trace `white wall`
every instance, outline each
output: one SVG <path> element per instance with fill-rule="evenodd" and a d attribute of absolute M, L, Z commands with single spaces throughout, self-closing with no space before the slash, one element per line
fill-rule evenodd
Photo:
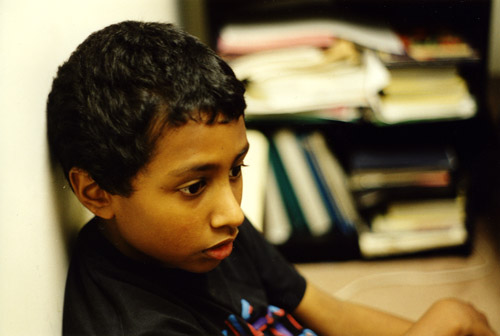
<path fill-rule="evenodd" d="M 177 22 L 177 3 L 173 0 L 0 0 L 0 335 L 59 335 L 61 331 L 62 301 L 67 264 L 66 246 L 68 237 L 88 218 L 88 213 L 74 203 L 74 198 L 58 175 L 54 175 L 49 163 L 45 132 L 45 102 L 56 69 L 88 34 L 109 24 L 127 19 L 134 19 Z"/>

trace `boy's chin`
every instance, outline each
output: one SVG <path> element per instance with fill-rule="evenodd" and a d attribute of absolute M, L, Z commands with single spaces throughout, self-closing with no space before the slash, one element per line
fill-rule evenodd
<path fill-rule="evenodd" d="M 186 265 L 179 267 L 181 269 L 188 272 L 195 273 L 206 273 L 211 271 L 217 267 L 221 262 L 221 260 L 209 260 L 207 261 L 201 262 L 196 264 Z"/>

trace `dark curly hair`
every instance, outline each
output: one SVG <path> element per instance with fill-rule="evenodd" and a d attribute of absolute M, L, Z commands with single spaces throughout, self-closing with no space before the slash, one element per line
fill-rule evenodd
<path fill-rule="evenodd" d="M 67 61 L 59 68 L 47 101 L 47 123 L 49 146 L 53 157 L 60 162 L 66 177 L 73 166 L 87 171 L 100 187 L 111 193 L 127 196 L 133 192 L 131 180 L 149 161 L 154 153 L 155 145 L 164 128 L 181 126 L 190 120 L 212 123 L 221 116 L 227 121 L 236 120 L 245 113 L 244 87 L 227 64 L 210 49 L 194 37 L 170 24 L 126 21 L 105 28 L 92 34 L 75 50 Z"/>

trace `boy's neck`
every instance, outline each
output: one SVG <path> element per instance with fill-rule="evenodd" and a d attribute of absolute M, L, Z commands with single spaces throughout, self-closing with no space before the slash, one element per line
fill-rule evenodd
<path fill-rule="evenodd" d="M 154 264 L 160 265 L 158 261 L 143 253 L 142 253 L 133 247 L 121 238 L 122 237 L 118 230 L 116 223 L 114 219 L 106 220 L 108 219 L 98 218 L 98 226 L 100 231 L 107 240 L 121 253 L 127 257 L 133 260 L 145 263 Z"/>

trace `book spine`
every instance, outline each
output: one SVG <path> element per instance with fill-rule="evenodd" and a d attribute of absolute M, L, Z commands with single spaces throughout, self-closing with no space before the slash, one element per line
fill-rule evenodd
<path fill-rule="evenodd" d="M 287 212 L 291 224 L 293 228 L 293 233 L 300 235 L 309 235 L 310 233 L 301 207 L 291 184 L 291 182 L 286 172 L 279 153 L 273 140 L 274 139 L 270 139 L 269 153 L 271 166 L 274 172 L 281 196 Z"/>
<path fill-rule="evenodd" d="M 328 233 L 331 229 L 331 219 L 318 190 L 312 173 L 307 162 L 307 160 L 295 135 L 289 130 L 280 130 L 274 134 L 273 139 L 284 167 L 286 174 L 289 176 L 292 188 L 298 200 L 300 206 L 303 212 L 310 231 L 313 236 L 319 236 Z"/>

